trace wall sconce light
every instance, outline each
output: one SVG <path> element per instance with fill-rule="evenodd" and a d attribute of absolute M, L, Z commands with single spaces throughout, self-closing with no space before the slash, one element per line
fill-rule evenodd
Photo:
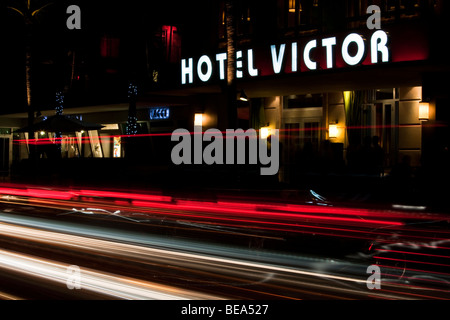
<path fill-rule="evenodd" d="M 429 102 L 425 101 L 420 101 L 419 104 L 419 120 L 422 121 L 428 121 L 429 119 Z"/>
<path fill-rule="evenodd" d="M 295 11 L 295 0 L 289 0 L 289 12 L 294 13 Z"/>
<path fill-rule="evenodd" d="M 337 123 L 333 124 L 329 124 L 329 138 L 337 138 L 338 132 Z"/>
<path fill-rule="evenodd" d="M 239 95 L 239 100 L 244 101 L 248 101 L 248 98 L 244 91 L 245 90 L 241 90 L 240 97 Z"/>
<path fill-rule="evenodd" d="M 203 122 L 203 114 L 201 113 L 195 113 L 194 120 L 194 126 L 202 126 Z"/>
<path fill-rule="evenodd" d="M 265 127 L 261 127 L 260 132 L 260 138 L 262 139 L 266 139 L 270 136 L 271 132 L 271 129 L 267 126 Z"/>

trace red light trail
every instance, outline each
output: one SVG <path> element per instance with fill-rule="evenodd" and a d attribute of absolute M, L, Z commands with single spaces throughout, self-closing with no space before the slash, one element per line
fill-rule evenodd
<path fill-rule="evenodd" d="M 0 202 L 62 209 L 74 214 L 116 215 L 127 219 L 131 223 L 149 223 L 158 219 L 165 222 L 171 222 L 182 228 L 199 228 L 204 232 L 211 232 L 219 236 L 223 233 L 232 232 L 280 240 L 287 236 L 295 238 L 304 236 L 313 237 L 320 244 L 322 237 L 330 239 L 351 241 L 356 240 L 367 243 L 367 249 L 360 247 L 372 262 L 383 268 L 383 274 L 386 282 L 396 286 L 398 290 L 382 291 L 401 293 L 409 288 L 425 290 L 427 285 L 446 286 L 448 281 L 440 279 L 449 277 L 450 273 L 445 271 L 450 265 L 450 231 L 445 228 L 436 233 L 421 226 L 420 221 L 427 223 L 449 218 L 445 215 L 428 213 L 423 211 L 369 209 L 327 205 L 307 205 L 292 203 L 279 203 L 260 198 L 235 200 L 218 197 L 217 201 L 202 201 L 179 198 L 158 192 L 148 192 L 136 190 L 107 190 L 84 188 L 55 189 L 17 185 L 0 186 Z M 418 283 L 414 274 L 425 274 L 431 276 Z M 400 279 L 412 281 L 404 284 L 396 283 Z M 447 292 L 438 287 L 434 292 Z M 427 298 L 427 294 L 416 297 Z"/>
<path fill-rule="evenodd" d="M 73 136 L 60 138 L 52 137 L 54 138 L 43 137 L 24 139 L 14 139 L 13 144 L 45 145 L 49 145 L 65 143 L 68 138 L 74 139 L 79 143 L 86 144 L 90 143 L 91 137 L 82 135 L 84 136 L 78 137 Z M 108 140 L 119 137 L 122 139 L 133 138 L 168 137 L 174 135 L 191 135 L 202 134 L 200 135 L 208 134 L 208 132 L 205 131 L 201 132 L 177 133 L 168 132 L 166 133 L 153 133 L 129 135 L 124 134 L 112 135 L 100 135 L 94 139 L 103 140 Z M 405 128 L 418 126 L 417 125 L 405 124 L 400 125 L 383 125 L 361 126 L 345 126 L 345 129 L 350 130 L 379 129 Z M 314 128 L 306 128 L 284 129 L 278 129 L 280 133 L 280 138 L 289 137 L 283 133 L 298 132 L 321 131 L 327 131 L 328 127 L 316 127 Z M 432 124 L 431 127 L 444 127 L 447 125 L 439 124 Z M 226 131 L 220 131 L 224 138 L 229 138 Z M 240 135 L 241 134 L 237 133 L 233 134 L 232 138 L 241 138 Z M 245 138 L 245 130 L 241 137 Z M 254 131 L 258 132 L 261 130 L 256 130 Z"/>

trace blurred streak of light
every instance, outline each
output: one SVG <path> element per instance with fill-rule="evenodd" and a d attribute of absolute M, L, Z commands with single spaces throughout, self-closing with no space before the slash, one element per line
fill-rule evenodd
<path fill-rule="evenodd" d="M 379 251 L 386 252 L 401 253 L 405 254 L 418 255 L 432 257 L 446 258 L 449 259 L 450 257 L 450 256 L 438 255 L 421 253 L 408 251 L 389 250 L 387 249 L 386 249 L 377 248 L 374 250 Z M 448 247 L 447 249 L 449 249 Z"/>
<path fill-rule="evenodd" d="M 290 268 L 286 267 L 220 257 L 209 256 L 183 252 L 165 250 L 120 243 L 114 243 L 102 240 L 85 238 L 69 235 L 64 235 L 51 232 L 1 224 L 0 230 L 2 234 L 55 245 L 69 247 L 76 247 L 83 250 L 92 250 L 96 252 L 112 252 L 132 259 L 136 258 L 153 261 L 166 259 L 182 265 L 189 264 L 209 269 L 216 272 L 222 272 L 223 267 L 229 269 L 235 274 L 240 272 L 245 274 L 257 272 L 276 272 L 287 273 L 293 276 L 298 275 L 359 283 L 364 284 L 366 280 L 349 277 Z M 23 272 L 62 283 L 67 280 L 66 265 L 47 261 L 37 258 L 20 255 L 0 250 L 0 267 Z M 122 298 L 169 298 L 160 292 L 154 293 L 154 287 L 152 292 L 145 295 L 146 291 L 142 292 L 142 283 L 138 280 L 138 288 L 131 287 L 130 280 L 124 280 L 118 276 L 117 284 L 112 276 L 95 272 L 82 274 L 82 287 L 88 289 Z M 215 296 L 197 294 L 197 296 L 191 293 L 190 298 L 219 299 Z M 354 292 L 350 289 L 343 288 L 345 292 Z M 324 287 L 316 284 L 315 287 Z M 188 295 L 184 294 L 182 298 Z M 174 297 L 180 298 L 178 295 Z"/>
<path fill-rule="evenodd" d="M 426 219 L 430 221 L 441 220 L 442 216 L 421 212 L 389 211 L 327 206 L 312 206 L 292 204 L 269 204 L 265 202 L 241 202 L 223 201 L 211 202 L 187 200 L 180 200 L 159 194 L 151 194 L 113 191 L 91 190 L 63 190 L 22 187 L 0 188 L 5 203 L 15 199 L 10 196 L 29 197 L 25 200 L 31 204 L 38 201 L 44 206 L 55 205 L 72 208 L 73 204 L 94 203 L 102 208 L 92 208 L 97 214 L 115 214 L 114 199 L 121 199 L 121 205 L 128 204 L 128 210 L 145 214 L 171 217 L 175 220 L 186 218 L 210 225 L 298 232 L 373 240 L 375 236 L 393 236 L 392 231 L 402 231 L 408 238 L 377 239 L 378 242 L 387 244 L 383 248 L 393 245 L 415 249 L 422 248 L 432 248 L 449 249 L 448 247 L 436 246 L 449 239 L 427 233 L 434 231 L 418 227 L 417 222 L 411 224 L 400 222 L 404 219 L 422 220 Z M 265 264 L 255 264 L 242 255 L 238 256 L 233 252 L 228 255 L 235 258 L 232 263 L 228 259 L 220 260 L 206 261 L 213 273 L 216 264 L 223 266 L 228 263 L 235 265 L 235 261 L 239 256 L 239 265 L 248 272 L 255 272 L 255 268 L 266 268 Z M 295 269 L 297 275 L 318 277 L 348 282 L 355 278 L 331 274 Z M 204 254 L 217 256 L 218 252 L 213 248 L 207 249 L 207 245 L 201 244 L 194 249 L 186 244 L 178 246 L 175 250 L 198 250 Z M 31 241 L 47 241 L 53 245 L 62 245 L 64 237 L 50 241 L 48 236 L 20 236 Z M 84 244 L 90 250 L 102 250 L 99 244 L 90 249 L 87 238 L 66 240 L 66 246 Z M 96 231 L 83 231 L 65 228 L 65 232 L 77 233 L 81 232 L 89 237 L 106 237 Z M 204 257 L 168 257 L 166 259 L 188 261 L 193 264 L 201 261 L 205 262 Z M 0 220 L 11 223 L 26 224 L 25 219 L 16 218 L 12 219 L 0 214 Z M 106 236 L 115 241 L 140 242 L 135 238 L 124 238 L 115 234 Z M 104 247 L 123 255 L 127 248 L 118 249 L 116 245 L 106 243 Z M 436 272 L 407 268 L 407 271 L 447 276 L 448 273 Z M 155 252 L 151 254 L 147 251 L 136 256 L 150 255 L 149 259 L 160 259 L 159 255 Z M 295 273 L 284 267 L 268 271 Z M 145 245 L 175 248 L 164 244 L 156 244 L 148 241 Z M 49 228 L 31 221 L 30 227 Z M 399 288 L 414 287 L 406 284 L 395 284 Z M 398 252 L 394 250 L 376 249 L 380 252 Z M 448 237 L 448 231 L 442 230 L 440 234 Z M 374 256 L 385 260 L 406 261 Z M 354 283 L 363 284 L 365 280 L 357 279 Z M 11 229 L 3 234 L 12 237 Z M 433 256 L 417 252 L 417 256 Z M 346 228 L 349 223 L 357 227 Z M 167 250 L 159 252 L 162 257 Z M 420 263 L 414 259 L 407 262 Z M 368 222 L 382 222 L 375 225 Z M 396 269 L 392 265 L 385 268 Z M 439 284 L 440 280 L 431 280 Z M 414 286 L 426 290 L 432 289 Z M 412 255 L 416 252 L 405 252 Z M 241 261 L 252 264 L 241 264 Z M 125 215 L 133 213 L 121 212 Z M 365 216 L 372 219 L 365 220 Z M 415 278 L 405 276 L 401 278 Z"/>
<path fill-rule="evenodd" d="M 19 297 L 8 293 L 2 292 L 0 292 L 0 300 L 23 300 L 23 299 Z"/>
<path fill-rule="evenodd" d="M 392 208 L 397 209 L 414 210 L 425 210 L 426 208 L 426 206 L 420 206 L 406 205 L 394 204 L 393 203 Z"/>
<path fill-rule="evenodd" d="M 423 273 L 427 274 L 440 275 L 445 276 L 449 276 L 449 273 L 437 272 L 438 271 L 431 272 L 428 270 L 419 269 L 411 268 L 407 268 L 408 271 L 415 272 Z M 383 267 L 388 268 L 394 270 L 403 270 L 406 269 L 402 267 L 398 267 L 387 265 L 379 264 L 380 267 Z"/>
<path fill-rule="evenodd" d="M 153 299 L 164 300 L 197 299 L 219 299 L 219 297 L 202 294 L 191 291 L 168 286 L 116 275 L 90 270 L 82 267 L 80 277 L 80 283 L 81 289 L 92 291 L 117 298 L 124 299 Z M 16 253 L 4 250 L 0 250 L 0 268 L 7 269 L 30 276 L 41 278 L 63 284 L 67 284 L 70 276 L 67 271 L 71 265 L 23 254 Z"/>
<path fill-rule="evenodd" d="M 245 219 L 245 215 L 241 218 L 228 218 L 226 214 L 218 216 L 204 215 L 179 211 L 155 210 L 154 208 L 143 211 L 139 207 L 139 212 L 148 218 L 140 219 L 130 218 L 130 215 L 134 216 L 134 213 L 121 212 L 117 214 L 117 210 L 113 212 L 109 212 L 105 209 L 98 208 L 78 209 L 70 207 L 71 211 L 64 214 L 76 213 L 89 214 L 94 213 L 115 216 L 135 222 L 146 222 L 151 215 L 154 218 L 158 216 L 166 221 L 170 220 L 178 224 L 180 224 L 188 221 L 192 223 L 210 228 L 220 228 L 215 231 L 219 232 L 221 228 L 226 227 L 235 229 L 238 228 L 249 230 L 263 230 L 271 232 L 287 232 L 299 234 L 308 234 L 347 238 L 367 240 L 373 240 L 373 236 L 389 236 L 389 233 L 378 231 L 373 231 L 370 224 L 368 228 L 360 230 L 343 226 L 326 226 L 314 224 L 301 224 L 295 221 L 289 223 L 283 222 L 261 220 L 261 217 L 256 216 L 252 218 Z M 60 204 L 50 200 L 41 201 L 29 200 L 31 204 L 62 209 L 69 209 Z M 113 207 L 108 206 L 103 208 L 114 209 L 118 209 Z M 423 241 L 429 239 L 425 237 L 421 237 Z M 223 230 L 223 232 L 232 232 L 229 230 Z M 172 210 L 178 209 L 176 207 Z"/>
<path fill-rule="evenodd" d="M 365 283 L 365 280 L 329 274 L 313 272 L 285 267 L 260 263 L 239 260 L 221 257 L 195 254 L 186 252 L 170 251 L 163 249 L 139 246 L 135 245 L 104 240 L 90 238 L 41 230 L 28 227 L 16 226 L 0 223 L 0 234 L 7 236 L 59 246 L 71 247 L 103 253 L 113 253 L 127 256 L 131 258 L 136 257 L 142 259 L 148 258 L 155 259 L 167 258 L 172 260 L 177 259 L 184 261 L 211 263 L 220 265 L 225 264 L 231 264 L 239 267 L 264 268 L 273 271 L 321 277 L 359 283 Z"/>
<path fill-rule="evenodd" d="M 83 196 L 89 196 L 105 198 L 116 198 L 134 200 L 153 201 L 170 202 L 173 198 L 169 196 L 157 195 L 152 195 L 146 194 L 118 192 L 116 191 L 112 192 L 112 191 L 85 190 L 77 191 L 79 192 L 71 191 L 72 195 Z"/>
<path fill-rule="evenodd" d="M 11 195 L 22 197 L 26 197 L 29 204 L 36 204 L 47 207 L 52 206 L 63 209 L 73 208 L 73 204 L 82 205 L 82 203 L 96 203 L 100 210 L 116 212 L 119 207 L 121 211 L 118 215 L 125 218 L 133 214 L 126 211 L 138 212 L 143 215 L 158 216 L 168 219 L 188 219 L 193 222 L 216 226 L 235 227 L 240 227 L 273 231 L 285 231 L 367 239 L 375 235 L 383 236 L 388 235 L 385 230 L 393 231 L 398 227 L 406 226 L 400 219 L 411 219 L 411 213 L 402 211 L 398 212 L 355 208 L 288 204 L 272 204 L 253 202 L 234 202 L 226 201 L 210 202 L 187 200 L 178 200 L 172 197 L 156 193 L 152 194 L 81 189 L 55 190 L 32 188 L 9 187 L 0 189 L 4 201 L 17 200 L 18 204 L 20 199 L 14 199 Z M 427 219 L 432 220 L 437 218 L 424 213 L 412 213 L 414 219 Z M 428 236 L 414 235 L 415 240 L 429 240 Z"/>
<path fill-rule="evenodd" d="M 448 264 L 435 263 L 423 261 L 415 260 L 409 260 L 405 259 L 393 258 L 378 256 L 374 256 L 374 258 L 386 260 L 402 262 L 415 263 L 420 264 L 424 264 L 437 266 L 441 266 L 450 267 L 450 265 Z"/>
<path fill-rule="evenodd" d="M 401 212 L 340 207 L 287 204 L 272 204 L 253 202 L 237 202 L 223 201 L 211 202 L 187 200 L 178 200 L 172 197 L 159 194 L 147 194 L 136 192 L 126 192 L 93 190 L 56 190 L 22 187 L 0 188 L 0 193 L 4 194 L 2 199 L 11 203 L 16 200 L 20 203 L 19 198 L 14 199 L 11 195 L 25 197 L 28 203 L 44 206 L 52 206 L 63 209 L 72 208 L 73 212 L 88 213 L 85 209 L 73 209 L 73 204 L 91 203 L 95 202 L 98 207 L 93 209 L 100 214 L 119 215 L 124 218 L 136 212 L 144 216 L 149 215 L 175 219 L 183 218 L 195 222 L 218 226 L 243 227 L 277 231 L 306 232 L 323 235 L 355 237 L 361 239 L 367 239 L 375 235 L 386 236 L 392 235 L 385 230 L 394 231 L 398 228 L 409 227 L 400 219 L 427 219 L 431 221 L 441 219 L 443 217 L 420 213 Z M 449 232 L 444 230 L 440 231 L 441 238 L 435 236 L 431 238 L 426 234 L 435 231 L 424 229 L 418 229 L 416 224 L 414 230 L 416 234 L 410 238 L 416 241 L 439 240 L 447 241 Z M 123 199 L 118 207 L 115 198 Z M 380 242 L 390 242 L 385 239 Z M 426 243 L 416 245 L 426 246 Z M 416 235 L 419 230 L 421 235 Z"/>
<path fill-rule="evenodd" d="M 110 139 L 115 137 L 126 138 L 158 137 L 163 136 L 181 135 L 208 134 L 208 132 L 205 131 L 201 132 L 175 133 L 170 132 L 129 135 L 100 135 L 98 139 Z M 55 144 L 55 142 L 64 143 L 65 137 L 60 138 L 52 137 L 54 138 L 40 137 L 37 139 L 14 139 L 13 144 L 33 144 L 40 145 Z M 416 126 L 412 124 L 397 124 L 395 125 L 372 125 L 350 126 L 345 127 L 347 130 L 376 129 L 407 128 Z M 278 129 L 280 133 L 280 137 L 289 137 L 283 134 L 285 132 L 298 132 L 302 131 L 306 132 L 311 131 L 321 131 L 328 130 L 328 127 L 318 127 L 314 128 L 306 128 L 284 129 Z M 90 143 L 89 136 L 83 136 L 81 139 L 82 143 Z M 442 124 L 432 124 L 431 127 L 445 127 L 448 125 Z M 228 139 L 226 130 L 221 132 L 224 137 Z M 236 138 L 240 138 L 239 134 Z M 254 131 L 259 132 L 259 129 Z M 74 136 L 69 138 L 75 138 Z"/>
<path fill-rule="evenodd" d="M 301 217 L 301 213 L 319 213 L 333 215 L 348 215 L 360 217 L 379 217 L 400 219 L 406 216 L 406 212 L 385 212 L 381 210 L 373 210 L 357 208 L 346 208 L 342 207 L 284 204 L 269 204 L 253 202 L 253 203 L 223 201 L 213 202 L 185 200 L 177 200 L 170 196 L 166 196 L 159 194 L 148 194 L 133 192 L 126 192 L 95 190 L 89 190 L 85 189 L 79 190 L 72 189 L 68 190 L 60 190 L 44 188 L 14 187 L 0 187 L 0 194 L 17 196 L 42 198 L 63 200 L 80 199 L 86 200 L 85 197 L 115 199 L 131 200 L 133 205 L 145 207 L 157 207 L 169 209 L 196 210 L 197 211 L 223 213 L 225 212 L 229 214 L 234 213 L 242 214 L 246 213 L 259 216 L 264 215 L 269 215 L 273 217 L 296 218 Z M 376 224 L 403 225 L 397 221 L 388 221 L 368 219 L 361 218 L 357 219 L 340 217 L 335 219 L 350 222 L 372 222 Z M 305 218 L 322 219 L 327 219 L 328 217 L 306 215 Z"/>
<path fill-rule="evenodd" d="M 72 234 L 63 234 L 56 232 L 36 229 L 36 227 L 49 229 L 51 225 L 47 223 L 38 224 L 36 219 L 28 222 L 33 228 L 24 226 L 26 219 L 22 217 L 6 219 L 2 213 L 1 218 L 10 222 L 21 224 L 21 226 L 16 226 L 5 223 L 0 223 L 0 232 L 3 236 L 18 238 L 74 250 L 93 252 L 97 254 L 112 254 L 121 259 L 146 262 L 151 264 L 159 262 L 165 265 L 175 265 L 202 270 L 215 273 L 248 274 L 267 279 L 267 274 L 282 274 L 297 281 L 285 280 L 291 286 L 298 286 L 303 283 L 314 287 L 323 289 L 323 285 L 310 283 L 306 280 L 300 281 L 298 277 L 312 277 L 320 279 L 358 284 L 365 286 L 366 280 L 363 275 L 354 276 L 337 274 L 329 271 L 327 272 L 314 261 L 304 261 L 302 267 L 293 267 L 283 266 L 282 254 L 278 255 L 274 259 L 262 252 L 257 254 L 264 262 L 251 261 L 249 255 L 234 249 L 223 247 L 219 250 L 217 246 L 200 243 L 194 244 L 188 241 L 177 242 L 173 240 L 169 242 L 163 241 L 158 242 L 153 240 L 146 242 L 141 238 L 121 235 L 117 232 L 105 233 L 99 232 L 95 229 L 87 230 L 83 227 L 78 231 L 74 227 L 62 229 Z M 371 294 L 383 298 L 401 298 L 410 297 L 408 292 L 400 292 L 406 287 L 402 284 L 391 284 L 389 292 L 395 293 L 401 296 L 391 296 L 382 290 Z M 342 288 L 335 288 L 331 291 L 344 293 L 357 292 L 352 290 L 346 291 Z M 84 237 L 73 235 L 74 232 L 84 233 Z M 55 228 L 64 224 L 51 222 Z M 171 248 L 169 250 L 161 248 Z"/>
<path fill-rule="evenodd" d="M 322 272 L 320 271 L 312 271 L 305 269 L 300 269 L 278 265 L 224 257 L 178 251 L 140 246 L 129 244 L 64 234 L 20 226 L 15 226 L 7 224 L 0 224 L 0 233 L 6 236 L 25 239 L 62 247 L 94 252 L 99 254 L 104 253 L 113 254 L 130 259 L 139 259 L 143 261 L 162 261 L 163 264 L 172 263 L 203 268 L 212 272 L 224 272 L 224 267 L 234 273 L 254 274 L 256 272 L 267 274 L 275 273 L 288 275 L 295 278 L 298 276 L 307 276 L 329 280 L 347 282 L 365 285 L 366 280 L 362 278 Z M 389 298 L 390 296 L 380 292 L 375 295 L 385 298 Z M 346 290 L 341 288 L 336 291 L 342 290 L 348 292 L 352 292 L 352 290 Z M 192 250 L 191 246 L 188 244 L 186 249 Z M 314 286 L 319 287 L 324 286 L 316 283 Z M 211 251 L 217 254 L 216 250 L 212 249 Z M 403 296 L 409 294 L 401 292 Z M 302 282 L 296 282 L 297 285 Z"/>
<path fill-rule="evenodd" d="M 216 203 L 184 200 L 175 200 L 170 196 L 118 192 L 91 190 L 71 190 L 67 191 L 55 190 L 42 190 L 35 188 L 0 188 L 0 193 L 5 194 L 6 200 L 9 195 L 26 197 L 62 200 L 67 201 L 84 199 L 85 197 L 126 199 L 131 202 L 132 206 L 140 208 L 151 209 L 151 213 L 156 214 L 172 215 L 181 218 L 207 219 L 214 222 L 218 225 L 226 225 L 244 223 L 268 230 L 278 231 L 290 228 L 296 232 L 302 232 L 299 228 L 304 227 L 323 228 L 315 226 L 305 226 L 304 221 L 310 224 L 333 225 L 340 225 L 369 228 L 374 228 L 383 226 L 394 227 L 402 226 L 403 222 L 398 221 L 399 217 L 394 214 L 388 215 L 373 210 L 332 207 L 315 207 L 311 205 L 269 205 L 246 203 L 235 203 L 220 201 Z M 377 215 L 384 219 L 376 219 Z M 341 231 L 342 227 L 334 230 Z M 157 212 L 161 209 L 165 212 Z"/>
<path fill-rule="evenodd" d="M 449 286 L 450 282 L 443 279 L 438 278 L 434 275 L 430 276 L 416 275 L 412 275 L 410 276 L 402 274 L 401 276 L 394 276 L 388 273 L 383 273 L 382 271 L 381 276 L 386 277 L 381 280 L 385 283 L 395 283 L 395 281 L 392 277 L 409 281 L 413 281 L 418 279 L 425 283 L 443 285 Z M 449 290 L 432 289 L 428 287 L 418 286 L 409 285 L 409 287 L 413 287 L 425 290 L 429 290 L 440 291 L 444 292 L 449 293 Z M 393 267 L 385 266 L 381 264 L 376 264 L 381 268 L 396 269 Z M 408 272 L 412 270 L 408 268 Z M 426 274 L 428 272 L 422 271 Z"/>
<path fill-rule="evenodd" d="M 84 196 L 108 198 L 117 198 L 134 200 L 157 201 L 171 201 L 172 198 L 167 196 L 148 194 L 130 193 L 105 191 L 89 190 L 82 190 L 78 191 L 74 190 L 51 190 L 47 188 L 27 188 L 29 187 L 21 188 L 12 188 L 0 187 L 0 193 L 2 194 L 20 196 L 28 197 L 45 198 L 65 200 L 69 200 L 75 197 L 80 197 Z"/>

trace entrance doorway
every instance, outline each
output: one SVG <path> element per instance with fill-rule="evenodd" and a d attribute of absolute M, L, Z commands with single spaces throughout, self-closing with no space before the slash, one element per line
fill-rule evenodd
<path fill-rule="evenodd" d="M 8 176 L 9 174 L 10 162 L 10 138 L 8 137 L 0 137 L 0 176 Z"/>
<path fill-rule="evenodd" d="M 363 123 L 363 142 L 371 139 L 373 143 L 373 137 L 377 137 L 379 145 L 383 151 L 383 168 L 391 168 L 397 163 L 398 147 L 398 101 L 393 99 L 394 100 L 387 100 L 375 101 L 373 104 L 365 105 L 363 109 L 364 110 L 362 119 Z"/>

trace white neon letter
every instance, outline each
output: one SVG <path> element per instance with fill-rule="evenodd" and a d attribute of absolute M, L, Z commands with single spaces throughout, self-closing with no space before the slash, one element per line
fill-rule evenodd
<path fill-rule="evenodd" d="M 236 76 L 237 78 L 241 78 L 243 77 L 243 73 L 240 69 L 242 68 L 243 64 L 242 60 L 238 60 L 241 59 L 242 59 L 242 51 L 237 51 L 236 54 Z"/>
<path fill-rule="evenodd" d="M 328 69 L 333 68 L 333 46 L 336 45 L 336 37 L 330 37 L 332 38 L 328 38 L 322 39 L 322 46 L 325 47 L 326 47 L 326 53 L 327 67 Z"/>
<path fill-rule="evenodd" d="M 317 40 L 313 40 L 309 42 L 308 42 L 304 49 L 304 53 L 303 58 L 306 66 L 311 70 L 315 70 L 317 67 L 317 63 L 311 60 L 310 57 L 310 52 L 312 49 L 317 47 Z"/>
<path fill-rule="evenodd" d="M 292 58 L 291 65 L 291 71 L 293 72 L 297 72 L 297 63 L 298 57 L 297 42 L 293 42 L 291 45 L 291 54 Z"/>
<path fill-rule="evenodd" d="M 182 80 L 181 78 L 182 84 L 186 84 L 186 75 L 190 76 L 189 77 L 189 83 L 193 83 L 193 60 L 194 59 L 190 58 L 188 60 L 188 66 L 186 66 L 186 59 L 182 59 L 181 64 L 181 72 Z"/>
<path fill-rule="evenodd" d="M 258 69 L 255 69 L 253 65 L 254 63 L 253 55 L 253 51 L 254 50 L 250 49 L 248 51 L 248 71 L 250 75 L 250 76 L 255 77 L 253 76 L 258 76 Z"/>
<path fill-rule="evenodd" d="M 209 80 L 212 74 L 212 64 L 210 59 L 207 55 L 203 55 L 199 60 L 197 65 L 197 69 L 198 77 L 199 77 L 201 81 L 205 82 Z M 205 63 L 207 67 L 206 73 L 203 73 L 202 70 L 202 65 Z"/>
<path fill-rule="evenodd" d="M 382 62 L 388 62 L 389 60 L 389 51 L 387 46 L 388 38 L 387 33 L 381 30 L 375 31 L 371 38 L 371 59 L 372 63 L 378 63 L 378 52 L 382 52 Z"/>
<path fill-rule="evenodd" d="M 280 51 L 278 55 L 277 54 L 275 45 L 271 45 L 271 51 L 273 68 L 275 73 L 280 73 L 282 66 L 283 59 L 285 50 L 285 44 L 281 44 L 280 49 Z"/>
<path fill-rule="evenodd" d="M 225 78 L 225 64 L 224 62 L 227 58 L 227 54 L 225 53 L 218 53 L 220 54 L 216 54 L 216 59 L 219 63 L 219 72 L 220 80 L 224 80 Z"/>
<path fill-rule="evenodd" d="M 358 34 L 354 33 L 350 33 L 345 39 L 342 45 L 342 56 L 345 62 L 349 65 L 356 65 L 361 62 L 361 61 L 364 56 L 365 50 L 365 46 L 363 38 Z M 352 42 L 356 43 L 357 47 L 357 52 L 355 56 L 351 56 L 348 51 L 349 47 L 349 46 Z"/>

